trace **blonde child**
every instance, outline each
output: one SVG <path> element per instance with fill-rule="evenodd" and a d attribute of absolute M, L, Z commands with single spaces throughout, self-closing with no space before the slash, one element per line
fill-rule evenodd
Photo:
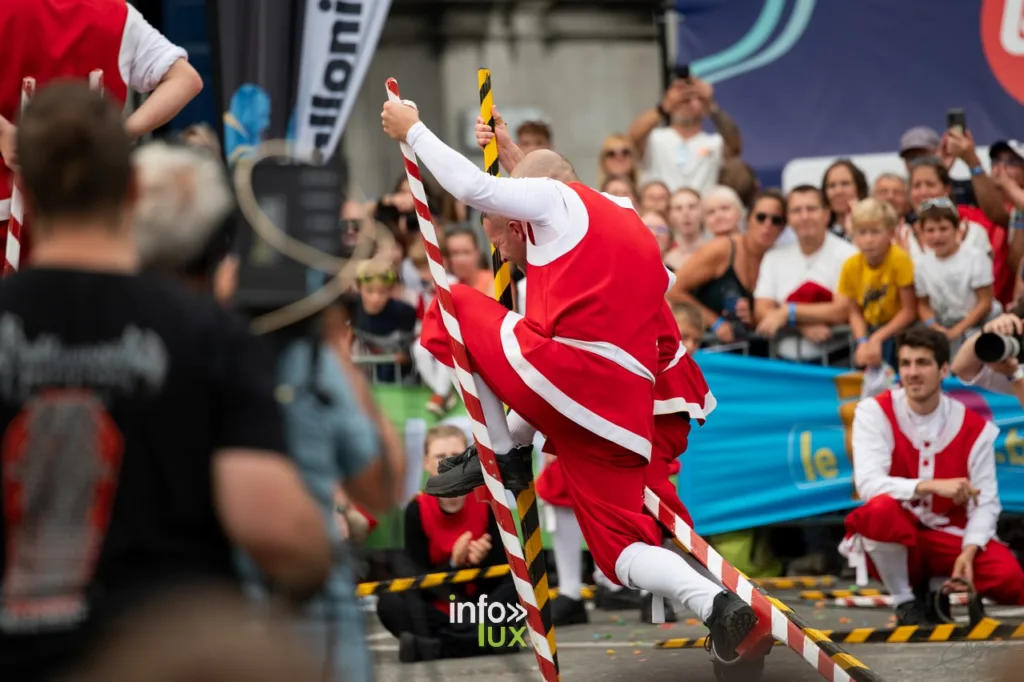
<path fill-rule="evenodd" d="M 853 243 L 860 251 L 845 261 L 839 278 L 838 292 L 850 301 L 849 324 L 856 343 L 854 361 L 857 366 L 873 369 L 881 367 L 883 361 L 894 366 L 894 339 L 896 334 L 914 322 L 916 315 L 916 303 L 914 291 L 914 267 L 909 255 L 901 248 L 893 243 L 900 218 L 890 203 L 873 198 L 859 200 L 851 207 L 850 220 Z"/>
<path fill-rule="evenodd" d="M 681 341 L 687 353 L 691 355 L 697 352 L 700 348 L 704 333 L 703 319 L 700 310 L 692 304 L 677 304 L 672 307 L 673 312 L 681 337 Z"/>
<path fill-rule="evenodd" d="M 392 354 L 396 356 L 395 364 L 404 375 L 406 366 L 410 368 L 408 351 L 414 337 L 417 320 L 415 309 L 410 305 L 393 297 L 398 278 L 394 268 L 387 263 L 375 259 L 362 261 L 357 267 L 357 278 L 359 298 L 355 307 L 353 324 L 361 351 L 367 354 Z M 377 369 L 377 380 L 389 383 L 399 381 L 400 377 L 395 375 L 395 365 L 379 365 Z"/>

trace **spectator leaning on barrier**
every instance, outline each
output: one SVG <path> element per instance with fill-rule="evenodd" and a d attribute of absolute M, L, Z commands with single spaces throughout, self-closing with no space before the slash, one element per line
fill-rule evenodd
<path fill-rule="evenodd" d="M 411 367 L 408 353 L 413 339 L 417 322 L 415 309 L 407 303 L 391 297 L 398 277 L 390 264 L 375 259 L 362 261 L 357 267 L 358 295 L 354 309 L 354 318 L 352 322 L 361 353 L 369 355 L 391 354 L 395 358 L 392 364 L 379 366 L 374 370 L 377 380 L 389 383 L 399 382 Z"/>
<path fill-rule="evenodd" d="M 1002 394 L 1014 395 L 1024 408 L 1024 369 L 1020 365 L 1017 357 L 1011 356 L 1002 361 L 986 363 L 979 359 L 975 351 L 975 345 L 979 335 L 975 334 L 967 339 L 956 354 L 951 365 L 951 371 L 963 384 L 974 386 Z M 1019 338 L 1024 337 L 1024 302 L 1018 301 L 1009 311 L 985 324 L 981 331 Z"/>
<path fill-rule="evenodd" d="M 377 612 L 382 625 L 399 640 L 399 659 L 404 663 L 512 651 L 516 649 L 491 647 L 480 640 L 482 630 L 473 622 L 453 622 L 450 609 L 458 616 L 461 603 L 471 603 L 475 610 L 477 600 L 485 595 L 489 603 L 500 603 L 513 610 L 518 598 L 510 575 L 502 578 L 475 581 L 439 588 L 382 594 L 378 600 Z M 399 576 L 415 576 L 458 569 L 479 568 L 504 564 L 505 558 L 498 527 L 488 504 L 470 495 L 453 498 L 438 498 L 420 493 L 406 505 L 404 517 L 404 551 L 397 561 L 396 571 Z M 442 424 L 432 428 L 425 434 L 424 469 L 428 475 L 435 476 L 441 460 L 462 453 L 468 445 L 465 433 L 457 425 Z"/>
<path fill-rule="evenodd" d="M 629 135 L 641 158 L 641 183 L 660 179 L 672 192 L 686 186 L 702 194 L 717 183 L 724 159 L 739 156 L 743 150 L 739 127 L 714 101 L 713 86 L 698 78 L 692 77 L 685 79 L 675 78 L 657 106 L 639 115 L 630 126 Z M 704 117 L 711 118 L 717 132 L 708 134 L 701 129 Z"/>
<path fill-rule="evenodd" d="M 895 367 L 895 335 L 915 321 L 917 304 L 914 289 L 914 267 L 909 255 L 892 241 L 900 218 L 892 205 L 877 199 L 869 198 L 853 204 L 850 217 L 853 241 L 859 252 L 845 261 L 840 275 L 837 293 L 849 300 L 849 322 L 851 333 L 856 340 L 855 365 L 871 369 L 880 367 L 883 362 Z"/>
<path fill-rule="evenodd" d="M 212 581 L 237 582 L 231 543 L 247 551 L 277 586 L 300 597 L 320 588 L 329 568 L 329 547 L 322 517 L 287 457 L 270 356 L 242 324 L 205 296 L 193 294 L 166 279 L 138 276 L 139 260 L 132 224 L 138 191 L 130 160 L 130 142 L 117 109 L 81 82 L 44 87 L 23 115 L 17 138 L 27 202 L 34 212 L 37 247 L 34 265 L 0 285 L 0 314 L 5 360 L 0 369 L 0 424 L 9 445 L 0 478 L 5 489 L 24 485 L 24 498 L 2 510 L 0 569 L 4 599 L 0 621 L 0 678 L 29 682 L 48 678 L 86 654 L 106 621 L 176 584 Z M 53 496 L 78 503 L 56 506 Z"/>
<path fill-rule="evenodd" d="M 726 344 L 745 339 L 754 325 L 752 292 L 759 278 L 764 256 L 772 246 L 786 224 L 784 199 L 778 191 L 766 190 L 754 201 L 754 209 L 748 216 L 747 228 L 743 233 L 715 238 L 698 249 L 676 272 L 676 280 L 667 295 L 669 302 L 695 305 L 702 314 L 704 326 L 710 328 L 720 343 Z"/>
<path fill-rule="evenodd" d="M 858 571 L 857 584 L 866 584 L 868 572 L 882 581 L 892 597 L 900 625 L 932 625 L 939 620 L 928 594 L 930 579 L 954 578 L 974 587 L 979 595 L 1005 604 L 1024 605 L 1024 569 L 995 535 L 1001 509 L 996 474 L 994 446 L 999 428 L 942 391 L 941 382 L 948 375 L 949 343 L 942 333 L 915 326 L 897 337 L 898 368 L 902 386 L 858 403 L 853 422 L 852 451 L 855 487 L 865 503 L 846 516 L 847 536 L 839 548 Z"/>
<path fill-rule="evenodd" d="M 829 231 L 829 213 L 821 191 L 809 184 L 792 189 L 787 198 L 787 215 L 789 223 L 796 235 L 797 242 L 768 251 L 761 262 L 754 294 L 754 315 L 759 333 L 768 338 L 773 338 L 786 327 L 795 327 L 798 337 L 787 336 L 779 340 L 777 351 L 781 358 L 800 361 L 818 360 L 847 346 L 846 339 L 835 339 L 830 325 L 845 324 L 848 319 L 849 301 L 837 291 L 839 276 L 847 259 L 856 253 L 855 247 Z"/>
<path fill-rule="evenodd" d="M 924 201 L 918 208 L 918 218 L 924 243 L 929 250 L 917 261 L 915 287 L 918 300 L 918 312 L 925 325 L 946 335 L 954 349 L 958 348 L 964 337 L 992 317 L 1002 312 L 1001 306 L 993 297 L 993 271 L 991 259 L 984 253 L 968 244 L 960 244 L 958 238 L 959 214 L 951 200 L 945 197 Z"/>

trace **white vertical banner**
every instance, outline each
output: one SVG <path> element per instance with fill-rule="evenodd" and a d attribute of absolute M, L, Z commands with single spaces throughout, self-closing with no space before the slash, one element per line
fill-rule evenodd
<path fill-rule="evenodd" d="M 298 156 L 309 158 L 317 151 L 325 163 L 335 151 L 373 56 L 390 8 L 391 0 L 307 0 L 304 20 L 300 78 L 295 110 L 294 151 Z"/>

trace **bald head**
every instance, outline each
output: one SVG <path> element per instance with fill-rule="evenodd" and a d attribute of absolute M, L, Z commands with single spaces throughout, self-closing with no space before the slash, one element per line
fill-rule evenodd
<path fill-rule="evenodd" d="M 516 167 L 512 173 L 512 177 L 548 178 L 564 182 L 574 182 L 579 180 L 571 163 L 557 152 L 545 149 L 538 149 L 525 155 Z"/>

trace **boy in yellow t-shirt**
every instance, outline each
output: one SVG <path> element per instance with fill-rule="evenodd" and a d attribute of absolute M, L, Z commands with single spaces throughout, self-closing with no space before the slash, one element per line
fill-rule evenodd
<path fill-rule="evenodd" d="M 853 241 L 860 251 L 845 262 L 839 279 L 838 292 L 851 300 L 849 324 L 857 342 L 854 360 L 857 367 L 878 368 L 884 361 L 894 366 L 894 336 L 916 320 L 916 307 L 913 265 L 908 253 L 892 243 L 899 220 L 895 210 L 889 203 L 869 198 L 856 202 L 851 211 Z"/>

